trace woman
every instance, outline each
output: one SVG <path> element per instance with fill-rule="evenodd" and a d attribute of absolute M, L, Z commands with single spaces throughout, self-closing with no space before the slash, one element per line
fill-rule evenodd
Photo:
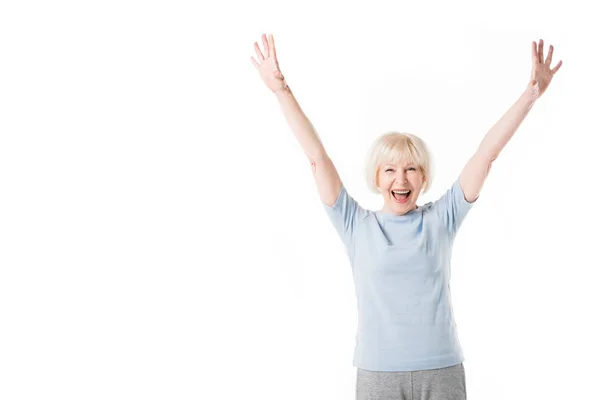
<path fill-rule="evenodd" d="M 419 195 L 430 187 L 432 178 L 430 154 L 424 142 L 414 134 L 390 132 L 380 136 L 371 147 L 367 158 L 366 175 L 369 188 L 383 196 L 385 206 L 379 211 L 365 210 L 347 193 L 316 132 L 296 101 L 279 68 L 273 36 L 262 35 L 265 56 L 255 41 L 257 60 L 250 58 L 266 85 L 277 97 L 287 120 L 310 161 L 320 197 L 326 212 L 343 242 L 352 267 L 358 304 L 359 321 L 353 363 L 357 368 L 356 400 L 378 399 L 382 400 L 411 399 L 445 400 L 466 399 L 464 360 L 453 316 L 449 283 L 452 246 L 459 227 L 478 197 L 492 164 L 528 113 L 535 102 L 545 91 L 562 62 L 550 69 L 554 46 L 550 46 L 547 58 L 543 61 L 543 40 L 532 42 L 532 72 L 525 91 L 503 117 L 493 126 L 451 187 L 436 201 L 420 206 L 416 204 Z"/>

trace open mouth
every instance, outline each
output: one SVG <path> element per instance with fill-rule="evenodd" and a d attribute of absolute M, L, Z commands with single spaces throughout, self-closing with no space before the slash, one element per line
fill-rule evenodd
<path fill-rule="evenodd" d="M 407 192 L 403 191 L 400 192 L 396 191 L 392 191 L 392 194 L 396 201 L 400 203 L 405 203 L 412 192 L 410 191 Z"/>

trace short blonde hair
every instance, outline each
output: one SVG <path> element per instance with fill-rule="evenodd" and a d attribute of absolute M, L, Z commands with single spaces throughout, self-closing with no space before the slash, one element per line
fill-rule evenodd
<path fill-rule="evenodd" d="M 380 194 L 377 188 L 377 178 L 380 167 L 387 163 L 399 163 L 412 162 L 422 171 L 425 181 L 422 192 L 423 193 L 427 192 L 431 186 L 433 171 L 433 165 L 431 156 L 428 148 L 424 141 L 414 134 L 394 132 L 387 132 L 378 137 L 372 145 L 367 155 L 366 161 L 365 172 L 368 188 L 375 193 Z"/>

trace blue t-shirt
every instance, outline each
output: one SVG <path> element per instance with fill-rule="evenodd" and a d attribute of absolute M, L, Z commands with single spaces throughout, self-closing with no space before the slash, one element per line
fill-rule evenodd
<path fill-rule="evenodd" d="M 473 204 L 466 200 L 458 178 L 450 189 L 436 201 L 427 203 L 401 216 L 364 209 L 347 193 L 343 185 L 335 204 L 331 207 L 322 202 L 326 212 L 343 242 L 352 268 L 358 311 L 358 325 L 353 365 L 362 369 L 374 371 L 413 371 L 442 368 L 458 364 L 465 360 L 459 341 L 451 303 L 450 278 L 450 265 L 453 242 L 458 229 Z"/>

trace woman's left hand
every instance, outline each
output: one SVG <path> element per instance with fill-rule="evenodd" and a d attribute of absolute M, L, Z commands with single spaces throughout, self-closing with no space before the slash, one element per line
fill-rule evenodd
<path fill-rule="evenodd" d="M 549 68 L 552 61 L 552 57 L 554 48 L 551 44 L 545 62 L 543 59 L 543 46 L 544 44 L 541 38 L 538 46 L 535 41 L 532 44 L 532 66 L 531 77 L 529 83 L 530 87 L 534 89 L 538 97 L 544 93 L 549 85 L 555 73 L 558 71 L 562 64 L 562 60 L 552 69 Z"/>

